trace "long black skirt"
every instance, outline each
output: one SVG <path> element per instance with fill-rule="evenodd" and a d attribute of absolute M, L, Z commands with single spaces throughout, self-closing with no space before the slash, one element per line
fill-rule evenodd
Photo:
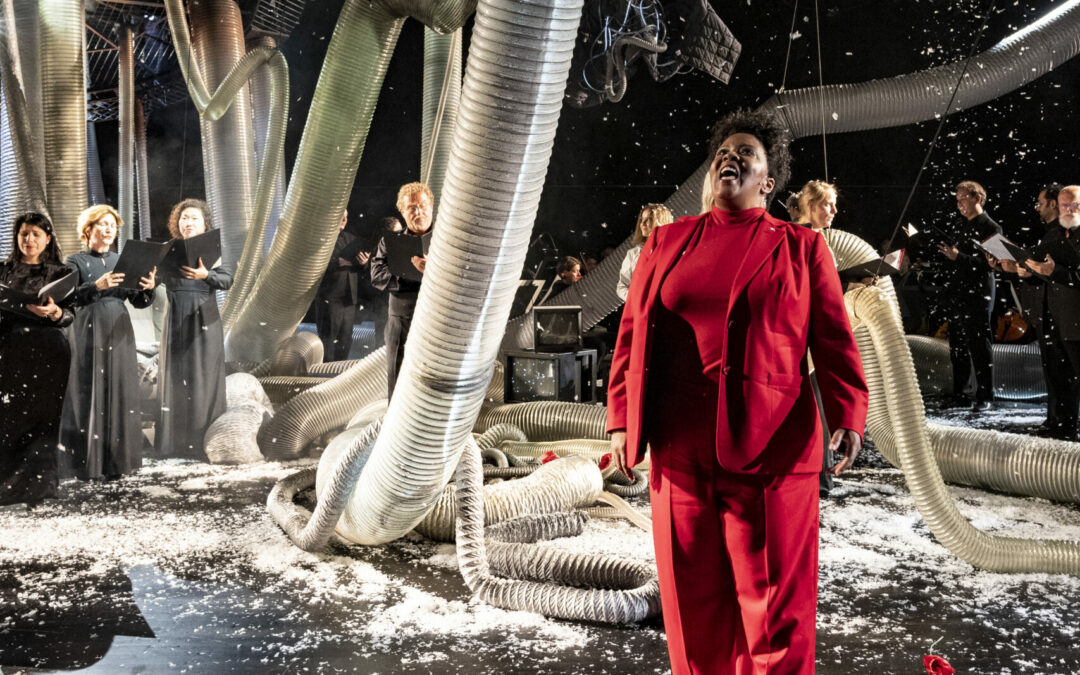
<path fill-rule="evenodd" d="M 58 479 L 57 456 L 61 413 L 68 377 L 70 349 L 62 329 L 48 326 L 17 322 L 0 329 L 0 504 L 35 503 L 43 499 L 56 496 Z"/>
<path fill-rule="evenodd" d="M 133 328 L 123 300 L 116 297 L 104 297 L 80 309 L 72 325 L 73 358 L 61 426 L 61 473 L 85 479 L 116 478 L 141 467 L 141 406 L 137 360 Z"/>
<path fill-rule="evenodd" d="M 205 460 L 204 436 L 211 423 L 226 410 L 223 328 L 214 296 L 204 289 L 175 284 L 180 287 L 168 291 L 169 304 L 166 333 L 163 342 L 164 354 L 160 370 L 159 389 L 161 401 L 161 414 L 155 433 L 155 452 L 162 457 L 185 457 Z"/>

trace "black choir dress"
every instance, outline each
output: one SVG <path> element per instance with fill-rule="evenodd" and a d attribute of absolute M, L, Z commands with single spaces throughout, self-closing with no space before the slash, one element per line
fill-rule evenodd
<path fill-rule="evenodd" d="M 79 275 L 75 302 L 79 308 L 72 326 L 73 359 L 61 426 L 61 470 L 64 475 L 73 475 L 83 479 L 113 479 L 138 469 L 142 462 L 141 403 L 134 331 L 124 301 L 128 301 L 137 309 L 152 305 L 154 294 L 153 289 L 143 291 L 117 287 L 99 291 L 93 284 L 99 277 L 114 269 L 119 256 L 112 251 L 102 254 L 90 251 L 83 251 L 68 257 L 67 265 Z"/>
<path fill-rule="evenodd" d="M 155 434 L 155 452 L 160 457 L 181 457 L 205 459 L 204 436 L 211 423 L 225 411 L 226 400 L 223 329 L 214 290 L 226 290 L 232 285 L 232 271 L 224 265 L 210 270 L 206 280 L 171 278 L 166 280 L 168 307 L 166 331 L 163 337 L 163 353 L 159 376 L 161 411 Z"/>
<path fill-rule="evenodd" d="M 71 309 L 65 307 L 62 317 L 56 322 L 27 313 L 0 312 L 0 504 L 33 503 L 56 496 L 58 480 L 57 457 L 61 413 L 68 376 L 71 352 L 63 328 L 72 322 L 74 315 Z M 67 266 L 4 261 L 0 266 L 0 282 L 19 290 L 33 292 L 68 273 Z"/>

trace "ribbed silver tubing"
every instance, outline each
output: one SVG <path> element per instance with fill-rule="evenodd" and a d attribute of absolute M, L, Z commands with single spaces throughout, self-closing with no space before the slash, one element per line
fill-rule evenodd
<path fill-rule="evenodd" d="M 250 100 L 247 87 L 242 85 L 227 112 L 215 120 L 203 118 L 202 131 L 203 162 L 207 195 L 215 223 L 221 231 L 222 260 L 225 265 L 235 265 L 240 259 L 252 218 L 256 187 L 256 170 Z M 240 9 L 234 0 L 189 0 L 193 57 L 209 91 L 216 89 L 246 52 Z"/>
<path fill-rule="evenodd" d="M 301 394 L 327 382 L 326 378 L 322 377 L 302 376 L 270 376 L 259 378 L 259 382 L 275 407 L 282 406 L 292 399 Z"/>
<path fill-rule="evenodd" d="M 312 102 L 278 228 L 260 274 L 245 274 L 243 261 L 222 313 L 227 331 L 226 350 L 231 361 L 258 361 L 273 353 L 276 344 L 293 333 L 313 299 L 337 238 L 338 228 L 353 183 L 379 93 L 403 21 L 367 0 L 347 0 L 334 30 Z"/>
<path fill-rule="evenodd" d="M 534 402 L 503 404 L 485 404 L 475 424 L 475 431 L 481 433 L 493 426 L 504 423 L 511 424 L 521 429 L 529 439 L 536 441 L 555 441 L 567 439 L 607 439 L 606 428 L 606 410 L 601 406 L 568 402 L 541 401 Z"/>
<path fill-rule="evenodd" d="M 1047 474 L 1033 480 L 1030 474 L 1049 468 L 1058 482 L 1074 484 L 1065 490 L 1075 490 L 1075 478 L 1080 476 L 1080 465 L 1074 452 L 1071 459 L 1037 451 L 1038 440 L 1021 441 L 1004 433 L 952 430 L 948 436 L 954 442 L 942 447 L 938 436 L 938 452 L 935 458 L 912 363 L 903 334 L 898 312 L 872 287 L 850 292 L 846 299 L 858 319 L 866 325 L 855 330 L 873 403 L 867 429 L 878 447 L 900 465 L 918 510 L 936 539 L 957 556 L 978 568 L 1003 572 L 1041 572 L 1080 574 L 1080 542 L 990 536 L 971 525 L 959 512 L 944 483 L 947 455 L 968 456 L 959 462 L 973 461 L 980 465 L 971 472 L 985 482 L 988 475 L 1007 479 L 1009 473 L 1022 472 L 1023 482 L 1048 487 Z M 996 453 L 989 447 L 993 443 L 1005 453 Z"/>
<path fill-rule="evenodd" d="M 581 2 L 511 2 L 507 0 L 479 3 L 442 202 L 411 332 L 427 339 L 408 341 L 403 366 L 383 431 L 337 530 L 352 541 L 374 545 L 400 537 L 424 517 L 451 478 L 465 440 L 470 434 L 491 379 L 492 368 L 519 279 L 553 143 L 581 9 Z"/>
<path fill-rule="evenodd" d="M 354 365 L 345 372 L 294 397 L 278 409 L 273 419 L 262 428 L 259 438 L 260 450 L 270 459 L 288 459 L 298 457 L 311 442 L 323 434 L 346 425 L 358 410 L 380 399 L 385 399 L 387 391 L 385 348 L 380 348 Z"/>
<path fill-rule="evenodd" d="M 85 25 L 83 0 L 38 0 L 40 40 L 37 45 L 40 57 L 44 151 L 44 183 L 48 204 L 48 212 L 54 226 L 57 239 L 63 250 L 69 254 L 80 250 L 81 244 L 77 230 L 77 215 L 87 206 L 86 139 Z"/>
<path fill-rule="evenodd" d="M 264 159 L 266 143 L 272 130 L 270 120 L 274 103 L 274 96 L 270 73 L 265 69 L 259 69 L 254 72 L 249 83 L 253 115 L 255 156 L 260 166 Z M 283 156 L 277 161 L 278 167 L 277 175 L 272 178 L 272 196 L 263 238 L 263 244 L 258 251 L 258 257 L 254 263 L 255 269 L 260 269 L 266 253 L 276 231 L 283 207 L 285 194 L 285 165 Z M 258 36 L 248 43 L 249 50 L 255 48 L 277 49 L 276 41 L 271 36 Z M 280 146 L 282 154 L 284 148 Z"/>
<path fill-rule="evenodd" d="M 533 468 L 527 477 L 490 484 L 483 487 L 484 524 L 490 525 L 526 515 L 552 514 L 593 505 L 605 488 L 600 471 L 595 463 L 584 457 L 568 457 Z M 455 485 L 448 485 L 432 508 L 414 530 L 435 541 L 453 541 L 455 534 L 455 517 L 458 512 L 458 497 Z"/>
<path fill-rule="evenodd" d="M 993 347 L 994 391 L 996 397 L 1013 400 L 1027 400 L 1043 398 L 1047 393 L 1038 345 L 1034 343 L 1021 344 L 995 343 Z M 923 394 L 952 394 L 952 374 L 948 341 L 919 335 L 907 335 L 907 341 L 915 363 L 918 381 Z"/>
<path fill-rule="evenodd" d="M 90 202 L 96 204 L 107 203 L 107 196 L 105 192 L 101 170 L 100 155 L 96 135 L 95 123 L 87 121 L 87 158 L 88 192 Z"/>
<path fill-rule="evenodd" d="M 168 21 L 178 61 L 191 97 L 204 122 L 219 120 L 242 93 L 244 85 L 256 70 L 265 65 L 269 72 L 271 105 L 264 153 L 259 165 L 258 180 L 251 219 L 237 225 L 248 234 L 240 241 L 242 249 L 233 282 L 221 311 L 226 333 L 226 349 L 228 354 L 228 334 L 234 314 L 245 304 L 258 272 L 269 212 L 271 208 L 275 177 L 279 176 L 283 160 L 283 150 L 288 112 L 288 66 L 280 51 L 266 47 L 252 48 L 233 65 L 219 85 L 212 93 L 208 90 L 201 66 L 192 54 L 191 35 L 181 0 L 165 0 Z M 272 349 L 255 358 L 230 357 L 234 361 L 258 362 L 274 354 Z"/>
<path fill-rule="evenodd" d="M 118 158 L 118 211 L 124 224 L 117 238 L 118 249 L 122 250 L 125 241 L 136 238 L 134 231 L 136 225 L 134 217 L 135 176 L 134 141 L 134 79 L 133 32 L 130 27 L 124 27 L 118 46 L 118 139 L 119 143 Z"/>
<path fill-rule="evenodd" d="M 152 236 L 149 187 L 149 171 L 147 151 L 146 126 L 146 115 L 142 99 L 136 98 L 134 104 L 135 119 L 134 124 L 136 201 L 139 238 L 148 239 Z"/>
<path fill-rule="evenodd" d="M 867 82 L 800 89 L 779 93 L 762 104 L 761 108 L 779 111 L 795 138 L 822 133 L 822 98 L 825 110 L 824 119 L 825 133 L 838 133 L 905 125 L 932 119 L 943 114 L 965 66 L 962 61 L 919 72 Z M 1080 0 L 1069 0 L 1026 27 L 1014 33 L 984 52 L 972 58 L 949 114 L 984 103 L 1014 90 L 1038 78 L 1075 56 L 1080 50 Z"/>
<path fill-rule="evenodd" d="M 456 489 L 459 508 L 456 530 L 457 551 L 460 570 L 469 588 L 483 601 L 502 608 L 532 611 L 565 619 L 625 623 L 639 621 L 660 613 L 659 583 L 649 566 L 605 556 L 583 555 L 522 544 L 484 542 L 484 501 L 479 451 L 470 437 L 456 474 Z M 495 577 L 492 571 L 505 577 L 517 577 L 513 579 Z M 559 585 L 573 583 L 576 587 Z"/>
<path fill-rule="evenodd" d="M 449 34 L 441 34 L 429 27 L 425 27 L 424 34 L 423 104 L 422 127 L 421 181 L 426 183 L 433 192 L 436 211 L 439 204 L 448 161 L 453 128 L 456 124 L 460 102 L 462 75 L 461 64 L 462 48 L 462 29 L 458 29 Z"/>

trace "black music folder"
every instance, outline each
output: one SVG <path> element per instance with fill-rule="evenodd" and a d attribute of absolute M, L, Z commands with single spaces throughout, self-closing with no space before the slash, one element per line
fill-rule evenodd
<path fill-rule="evenodd" d="M 55 304 L 59 304 L 74 292 L 76 285 L 76 275 L 72 272 L 68 272 L 64 276 L 49 283 L 36 292 L 29 292 L 16 289 L 0 283 L 0 310 L 30 316 L 37 317 L 24 306 L 30 304 L 39 305 L 46 304 L 46 299 L 51 298 Z"/>
<path fill-rule="evenodd" d="M 152 269 L 160 266 L 171 248 L 172 242 L 158 242 L 135 240 L 130 240 L 125 242 L 113 272 L 122 273 L 126 276 L 119 286 L 127 289 L 141 290 L 139 286 L 140 278 L 149 275 Z"/>
<path fill-rule="evenodd" d="M 876 277 L 894 275 L 899 273 L 899 269 L 904 255 L 904 249 L 899 249 L 886 256 L 839 270 L 839 274 L 844 278 L 851 279 L 861 279 L 869 277 Z"/>
<path fill-rule="evenodd" d="M 392 274 L 398 277 L 420 282 L 423 276 L 412 263 L 412 256 L 425 257 L 430 244 L 431 230 L 423 235 L 419 236 L 404 233 L 388 234 L 384 237 L 387 253 L 387 263 Z"/>
<path fill-rule="evenodd" d="M 170 248 L 161 263 L 158 276 L 162 278 L 181 278 L 180 267 L 198 268 L 200 257 L 205 268 L 209 270 L 216 266 L 221 256 L 220 230 L 213 229 L 206 232 L 187 239 L 175 239 L 169 242 Z"/>

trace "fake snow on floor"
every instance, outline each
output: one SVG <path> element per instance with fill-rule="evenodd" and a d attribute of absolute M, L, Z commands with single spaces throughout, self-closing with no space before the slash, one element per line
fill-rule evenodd
<path fill-rule="evenodd" d="M 29 512 L 12 506 L 0 511 L 0 665 L 6 674 L 28 665 L 36 672 L 89 666 L 93 672 L 500 672 L 611 673 L 669 671 L 661 622 L 615 627 L 559 621 L 524 612 L 499 610 L 472 599 L 457 570 L 454 547 L 411 535 L 379 548 L 334 543 L 324 554 L 297 550 L 266 514 L 265 499 L 273 482 L 295 470 L 300 463 L 224 467 L 172 460 L 148 462 L 138 474 L 110 483 L 64 483 L 61 498 Z M 919 516 L 898 472 L 871 453 L 822 504 L 817 670 L 822 673 L 920 673 L 923 654 L 941 653 L 962 673 L 1080 673 L 1075 644 L 1080 623 L 1080 579 L 1044 574 L 993 574 L 973 569 L 937 544 Z M 1080 540 L 1080 511 L 1076 506 L 952 487 L 962 513 L 980 527 L 998 535 Z M 620 521 L 593 521 L 584 535 L 543 545 L 653 562 L 651 536 Z"/>

